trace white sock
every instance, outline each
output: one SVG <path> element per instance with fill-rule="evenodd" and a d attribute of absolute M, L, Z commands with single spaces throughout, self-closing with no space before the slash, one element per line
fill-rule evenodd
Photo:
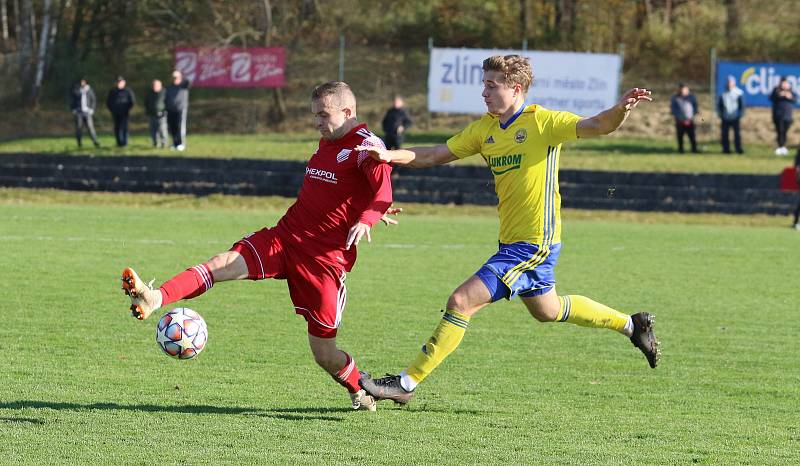
<path fill-rule="evenodd" d="M 626 324 L 622 332 L 624 334 L 630 338 L 633 334 L 633 324 L 631 316 L 628 316 L 628 319 Z"/>
<path fill-rule="evenodd" d="M 402 388 L 409 392 L 413 391 L 417 387 L 417 382 L 412 379 L 405 370 L 401 372 L 400 377 L 401 377 L 400 382 Z"/>

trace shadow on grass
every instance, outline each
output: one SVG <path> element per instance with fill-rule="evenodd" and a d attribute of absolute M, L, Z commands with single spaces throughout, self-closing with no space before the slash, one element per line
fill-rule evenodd
<path fill-rule="evenodd" d="M 263 409 L 240 407 L 229 407 L 205 405 L 190 405 L 178 406 L 143 404 L 94 403 L 77 403 L 25 400 L 0 403 L 0 409 L 50 409 L 60 411 L 85 411 L 98 410 L 121 411 L 161 412 L 170 413 L 199 414 L 219 414 L 242 415 L 250 417 L 261 417 L 292 421 L 321 421 L 340 422 L 346 419 L 342 416 L 335 416 L 335 414 L 345 415 L 354 411 L 350 408 L 340 407 L 333 408 L 319 407 L 304 407 Z M 482 411 L 472 410 L 454 409 L 443 407 L 436 407 L 426 404 L 407 407 L 400 407 L 396 408 L 411 413 L 430 413 L 464 415 L 484 415 Z M 32 418 L 0 417 L 0 422 L 41 424 L 45 422 Z M 387 402 L 381 404 L 378 409 L 386 409 L 390 407 Z"/>
<path fill-rule="evenodd" d="M 412 413 L 432 413 L 443 414 L 466 415 L 483 415 L 487 413 L 478 410 L 460 409 L 455 409 L 444 407 L 437 407 L 427 404 L 420 405 L 415 405 L 408 407 L 403 407 L 397 406 L 398 409 Z"/>
<path fill-rule="evenodd" d="M 262 410 L 259 412 L 248 415 L 258 417 L 263 417 L 293 421 L 305 421 L 316 420 L 336 422 L 344 421 L 344 417 L 338 417 L 324 414 L 345 414 L 354 411 L 349 408 L 277 408 L 275 409 Z"/>
<path fill-rule="evenodd" d="M 347 413 L 353 410 L 348 408 L 283 408 L 266 410 L 254 408 L 232 407 L 226 407 L 206 405 L 195 405 L 175 406 L 144 404 L 90 403 L 85 404 L 77 403 L 23 400 L 10 402 L 0 403 L 0 409 L 50 409 L 60 411 L 84 411 L 99 410 L 122 411 L 162 412 L 171 413 L 200 414 L 221 414 L 242 415 L 271 418 L 294 421 L 320 420 L 325 421 L 342 421 L 343 418 L 332 416 L 325 414 Z M 19 423 L 26 422 L 40 424 L 44 422 L 36 419 L 6 417 L 8 418 L 0 418 L 0 422 Z"/>
<path fill-rule="evenodd" d="M 262 410 L 262 412 L 250 414 L 251 416 L 275 418 L 279 419 L 297 421 L 317 420 L 330 421 L 343 421 L 345 417 L 336 417 L 323 414 L 334 414 L 338 413 L 345 414 L 354 412 L 351 408 L 280 408 L 276 409 Z M 429 405 L 416 405 L 409 407 L 405 407 L 391 404 L 387 401 L 378 404 L 378 411 L 391 410 L 401 410 L 409 413 L 465 415 L 482 415 L 486 413 L 480 411 L 434 407 Z"/>
<path fill-rule="evenodd" d="M 61 402 L 23 400 L 0 403 L 0 409 L 47 409 L 72 411 L 93 410 L 132 411 L 157 412 L 198 414 L 239 414 L 260 412 L 261 410 L 254 408 L 224 407 L 205 405 L 191 405 L 177 406 L 142 404 L 133 404 L 127 405 L 115 403 L 91 403 L 85 404 Z"/>
<path fill-rule="evenodd" d="M 32 418 L 18 417 L 19 418 L 11 417 L 0 417 L 0 422 L 12 424 L 30 424 L 41 425 L 45 423 L 45 422 L 39 419 Z"/>

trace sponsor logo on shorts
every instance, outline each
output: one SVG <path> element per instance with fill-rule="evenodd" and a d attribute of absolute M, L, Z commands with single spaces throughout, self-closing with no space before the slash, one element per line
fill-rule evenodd
<path fill-rule="evenodd" d="M 306 175 L 313 179 L 335 184 L 337 184 L 338 180 L 335 173 L 328 171 L 323 170 L 309 167 L 306 167 Z"/>

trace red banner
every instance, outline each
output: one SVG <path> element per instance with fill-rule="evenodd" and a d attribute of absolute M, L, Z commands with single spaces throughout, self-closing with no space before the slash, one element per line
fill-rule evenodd
<path fill-rule="evenodd" d="M 283 47 L 237 48 L 231 47 L 209 48 L 199 48 L 181 47 L 175 49 L 175 69 L 179 70 L 191 83 L 192 87 L 229 87 L 240 88 L 263 87 L 284 87 L 285 58 L 285 51 Z"/>

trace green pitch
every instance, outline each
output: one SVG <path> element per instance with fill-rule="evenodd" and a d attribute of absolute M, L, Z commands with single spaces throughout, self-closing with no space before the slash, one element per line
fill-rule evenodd
<path fill-rule="evenodd" d="M 177 361 L 164 356 L 154 343 L 156 318 L 140 323 L 127 315 L 128 301 L 119 288 L 119 271 L 128 264 L 158 283 L 224 249 L 243 235 L 277 220 L 283 207 L 231 209 L 210 203 L 202 210 L 176 204 L 173 197 L 148 197 L 153 207 L 136 210 L 111 202 L 79 204 L 0 202 L 0 463 L 141 464 L 175 463 L 414 464 L 576 464 L 797 463 L 800 459 L 800 418 L 798 352 L 798 233 L 788 228 L 717 225 L 653 224 L 565 217 L 564 246 L 557 271 L 560 292 L 584 294 L 621 310 L 655 312 L 664 354 L 661 366 L 654 371 L 626 339 L 610 331 L 534 322 L 518 301 L 490 306 L 475 317 L 460 348 L 419 388 L 414 400 L 402 410 L 384 401 L 376 413 L 350 411 L 347 394 L 314 364 L 307 346 L 304 321 L 292 311 L 284 282 L 276 281 L 224 283 L 185 305 L 203 314 L 209 326 L 209 345 L 196 361 Z M 398 371 L 414 356 L 440 318 L 439 311 L 451 291 L 493 252 L 497 225 L 491 210 L 455 210 L 403 216 L 398 228 L 375 227 L 372 244 L 362 244 L 357 269 L 348 276 L 348 301 L 339 340 L 364 369 L 379 374 Z"/>

